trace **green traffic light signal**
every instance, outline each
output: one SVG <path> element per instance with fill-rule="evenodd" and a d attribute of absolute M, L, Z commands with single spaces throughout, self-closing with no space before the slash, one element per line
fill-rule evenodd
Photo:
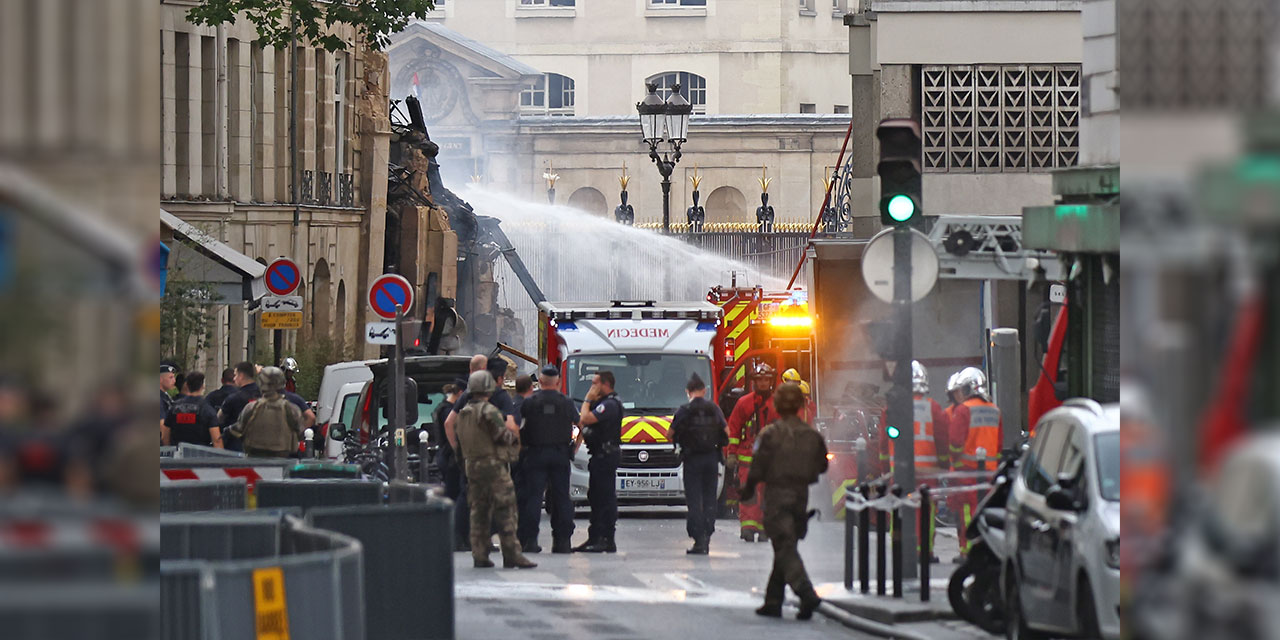
<path fill-rule="evenodd" d="M 890 439 L 898 439 L 901 434 L 900 428 L 889 424 L 886 428 L 886 433 Z"/>
<path fill-rule="evenodd" d="M 900 223 L 909 221 L 914 215 L 916 211 L 915 201 L 909 196 L 905 194 L 896 194 L 889 198 L 887 205 L 887 212 L 891 219 Z"/>

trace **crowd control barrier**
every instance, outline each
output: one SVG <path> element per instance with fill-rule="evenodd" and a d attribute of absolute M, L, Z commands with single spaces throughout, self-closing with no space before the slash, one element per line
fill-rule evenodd
<path fill-rule="evenodd" d="M 870 594 L 871 554 L 871 533 L 875 532 L 876 595 L 888 596 L 890 575 L 892 580 L 892 595 L 896 598 L 903 598 L 903 563 L 907 557 L 903 552 L 901 534 L 904 508 L 923 515 L 917 519 L 918 560 L 921 602 L 930 601 L 930 570 L 933 551 L 930 533 L 932 506 L 938 499 L 950 494 L 985 491 L 992 486 L 988 483 L 971 484 L 945 488 L 922 486 L 915 492 L 908 494 L 895 484 L 891 484 L 887 475 L 867 483 L 853 485 L 847 489 L 845 501 L 844 564 L 844 585 L 847 590 L 853 591 L 856 576 L 860 592 Z M 989 477 L 988 471 L 941 474 L 937 477 Z"/>
<path fill-rule="evenodd" d="M 169 514 L 161 515 L 161 637 L 170 640 L 249 640 L 267 637 L 290 637 L 311 640 L 360 640 L 364 638 L 364 576 L 361 543 L 338 533 L 312 528 L 296 518 L 276 513 L 229 513 Z"/>
<path fill-rule="evenodd" d="M 358 505 L 378 505 L 383 503 L 384 486 L 382 482 L 371 480 L 333 479 L 291 479 L 264 480 L 257 483 L 257 504 L 258 508 L 283 507 L 301 507 L 305 511 L 316 507 Z"/>
<path fill-rule="evenodd" d="M 248 492 L 246 478 L 229 478 L 220 480 L 178 480 L 160 484 L 160 509 L 161 513 L 224 510 L 242 510 L 246 508 Z"/>
<path fill-rule="evenodd" d="M 455 632 L 453 576 L 452 501 L 431 496 L 426 502 L 383 506 L 320 507 L 311 509 L 307 517 L 312 526 L 341 533 L 361 541 L 364 548 L 366 638 L 382 640 L 453 640 Z"/>

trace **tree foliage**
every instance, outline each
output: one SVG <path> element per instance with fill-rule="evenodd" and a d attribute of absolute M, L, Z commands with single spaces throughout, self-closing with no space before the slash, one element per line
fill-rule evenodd
<path fill-rule="evenodd" d="M 360 37 L 371 47 L 382 49 L 389 43 L 389 36 L 403 29 L 413 18 L 424 18 L 434 7 L 433 0 L 205 0 L 188 12 L 187 19 L 197 25 L 213 26 L 235 22 L 238 16 L 242 16 L 257 27 L 260 44 L 280 50 L 287 49 L 294 38 L 332 52 L 346 49 L 348 43 L 329 32 L 331 27 L 345 24 L 355 27 Z"/>

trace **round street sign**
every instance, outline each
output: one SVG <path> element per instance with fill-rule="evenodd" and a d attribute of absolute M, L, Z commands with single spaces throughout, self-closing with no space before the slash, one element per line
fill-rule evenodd
<path fill-rule="evenodd" d="M 383 274 L 376 278 L 370 288 L 368 297 L 370 306 L 377 315 L 387 320 L 396 320 L 396 305 L 400 305 L 403 310 L 407 312 L 413 301 L 412 287 L 408 280 L 397 274 Z"/>
<path fill-rule="evenodd" d="M 264 281 L 267 288 L 270 292 L 278 296 L 287 296 L 294 292 L 300 284 L 300 271 L 296 263 L 286 258 L 278 258 L 269 264 L 264 275 Z"/>
<path fill-rule="evenodd" d="M 893 302 L 894 276 L 894 229 L 890 228 L 881 232 L 870 241 L 863 253 L 862 262 L 862 272 L 865 283 L 876 297 L 886 302 Z M 911 229 L 911 302 L 918 301 L 927 295 L 935 285 L 939 270 L 938 257 L 927 236 L 915 229 Z"/>

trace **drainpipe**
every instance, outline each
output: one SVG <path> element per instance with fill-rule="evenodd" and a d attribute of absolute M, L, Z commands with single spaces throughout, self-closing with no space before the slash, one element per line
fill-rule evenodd
<path fill-rule="evenodd" d="M 221 200 L 229 199 L 228 174 L 229 165 L 228 146 L 228 136 L 227 45 L 227 36 L 224 24 L 219 24 L 216 28 L 216 50 L 215 57 L 216 79 L 216 90 L 214 103 L 215 141 L 216 154 L 215 163 L 215 193 L 217 198 Z"/>

